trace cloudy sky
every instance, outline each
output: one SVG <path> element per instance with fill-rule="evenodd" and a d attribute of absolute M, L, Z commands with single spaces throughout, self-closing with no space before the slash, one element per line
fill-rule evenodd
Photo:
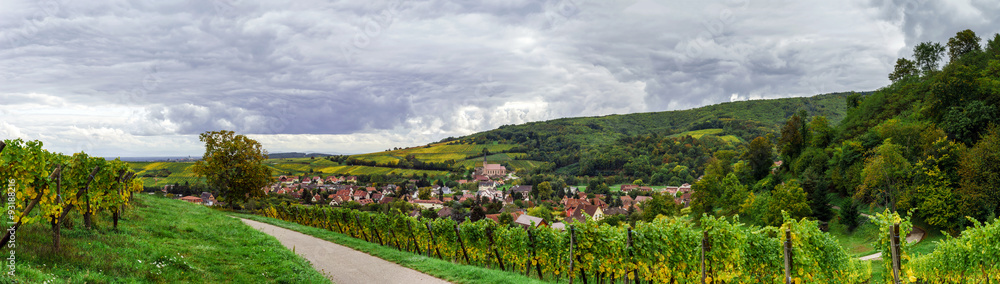
<path fill-rule="evenodd" d="M 83 151 L 102 156 L 199 156 L 204 150 L 196 135 L 209 130 L 229 129 L 258 139 L 270 152 L 305 151 L 352 153 L 378 151 L 398 146 L 414 146 L 510 124 L 558 118 L 686 109 L 733 100 L 803 96 L 832 92 L 873 90 L 888 84 L 887 76 L 897 57 L 909 57 L 913 46 L 924 41 L 945 42 L 959 30 L 970 28 L 984 39 L 999 31 L 1000 2 L 993 0 L 936 1 L 926 0 L 764 1 L 756 0 L 681 1 L 525 0 L 441 1 L 437 0 L 287 1 L 218 0 L 160 1 L 0 0 L 0 138 L 40 139 L 51 150 L 67 153 Z"/>

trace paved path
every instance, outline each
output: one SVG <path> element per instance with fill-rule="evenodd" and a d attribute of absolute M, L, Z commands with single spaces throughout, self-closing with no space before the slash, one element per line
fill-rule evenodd
<path fill-rule="evenodd" d="M 905 238 L 908 243 L 915 243 L 919 242 L 924 238 L 925 233 L 921 228 L 914 227 L 912 231 Z M 876 260 L 881 259 L 882 253 L 881 252 L 870 255 L 858 258 L 863 261 L 872 260 Z"/>
<path fill-rule="evenodd" d="M 291 230 L 256 221 L 240 218 L 244 223 L 258 230 L 273 236 L 289 249 L 294 249 L 296 253 L 311 262 L 313 267 L 335 283 L 449 283 L 442 280 L 376 257 L 360 252 L 344 246 Z"/>

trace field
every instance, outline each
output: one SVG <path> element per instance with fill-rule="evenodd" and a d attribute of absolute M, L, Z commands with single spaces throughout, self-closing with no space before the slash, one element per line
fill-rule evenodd
<path fill-rule="evenodd" d="M 72 228 L 62 230 L 62 249 L 58 252 L 52 252 L 52 232 L 47 224 L 28 224 L 17 231 L 16 255 L 17 267 L 15 281 L 19 283 L 330 283 L 327 279 L 313 269 L 308 262 L 285 248 L 274 238 L 244 225 L 238 220 L 204 206 L 158 197 L 141 194 L 135 197 L 135 207 L 125 212 L 117 230 L 111 229 L 110 216 L 106 213 L 95 215 L 95 230 L 85 230 L 81 224 L 79 214 L 75 212 L 71 215 Z"/>
<path fill-rule="evenodd" d="M 351 156 L 361 160 L 370 161 L 374 161 L 378 163 L 387 163 L 401 160 L 408 155 L 412 155 L 421 161 L 432 162 L 443 162 L 449 160 L 461 161 L 470 156 L 480 155 L 485 148 L 492 152 L 498 152 L 510 150 L 516 146 L 511 144 L 469 144 L 451 145 L 444 143 L 438 143 L 427 146 L 408 148 L 404 149 L 357 155 Z"/>
<path fill-rule="evenodd" d="M 718 136 L 725 131 L 722 129 L 703 129 L 701 130 L 688 131 L 669 136 L 672 137 L 681 137 L 690 135 L 694 138 L 699 139 L 705 135 L 710 135 L 717 136 L 723 140 L 728 142 L 731 144 L 743 143 L 740 138 L 733 135 L 728 135 Z"/>

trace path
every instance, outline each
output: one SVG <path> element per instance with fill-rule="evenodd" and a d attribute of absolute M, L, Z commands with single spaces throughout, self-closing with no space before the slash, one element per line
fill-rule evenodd
<path fill-rule="evenodd" d="M 925 232 L 921 229 L 915 226 L 912 231 L 905 238 L 906 242 L 911 243 L 915 243 L 919 242 L 924 238 Z M 882 253 L 881 252 L 870 255 L 858 258 L 863 261 L 872 260 L 876 260 L 881 259 Z"/>
<path fill-rule="evenodd" d="M 313 267 L 335 283 L 449 283 L 442 280 L 376 257 L 360 252 L 344 246 L 291 230 L 260 222 L 240 218 L 244 223 L 260 231 L 275 237 L 286 247 L 309 261 Z"/>

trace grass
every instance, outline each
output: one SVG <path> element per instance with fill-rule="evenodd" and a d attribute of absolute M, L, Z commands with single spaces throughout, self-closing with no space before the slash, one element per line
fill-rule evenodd
<path fill-rule="evenodd" d="M 537 279 L 526 277 L 521 274 L 467 265 L 457 264 L 447 261 L 397 250 L 392 248 L 371 243 L 342 234 L 322 229 L 255 215 L 231 213 L 235 216 L 262 222 L 289 229 L 349 247 L 406 267 L 455 283 L 543 283 Z"/>
<path fill-rule="evenodd" d="M 62 229 L 62 249 L 55 253 L 52 248 L 52 232 L 47 224 L 29 224 L 18 230 L 16 236 L 16 277 L 9 279 L 21 283 L 264 283 L 330 283 L 327 279 L 313 268 L 307 261 L 285 248 L 274 238 L 244 225 L 238 220 L 204 206 L 158 197 L 139 194 L 135 196 L 135 206 L 125 212 L 117 230 L 112 229 L 110 217 L 107 213 L 94 216 L 95 226 L 92 230 L 83 229 L 78 213 L 72 213 L 71 228 Z"/>

